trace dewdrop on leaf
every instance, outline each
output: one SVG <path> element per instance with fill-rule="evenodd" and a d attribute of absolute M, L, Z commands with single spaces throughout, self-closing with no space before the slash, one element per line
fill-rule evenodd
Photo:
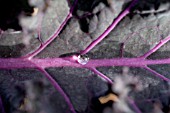
<path fill-rule="evenodd" d="M 89 60 L 89 57 L 86 55 L 78 55 L 77 58 L 77 62 L 83 65 L 87 64 Z"/>

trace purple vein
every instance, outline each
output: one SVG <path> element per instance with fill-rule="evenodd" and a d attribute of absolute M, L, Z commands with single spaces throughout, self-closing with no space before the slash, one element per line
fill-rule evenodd
<path fill-rule="evenodd" d="M 76 113 L 76 111 L 75 111 L 73 106 L 69 98 L 60 86 L 48 72 L 47 74 L 47 71 L 42 68 L 38 68 L 47 78 L 52 84 L 55 88 L 56 89 L 59 91 L 64 98 L 67 103 L 69 107 L 72 112 L 72 113 Z"/>
<path fill-rule="evenodd" d="M 113 22 L 100 36 L 89 45 L 86 49 L 81 52 L 81 54 L 86 54 L 87 53 L 92 49 L 106 37 L 116 26 L 126 15 L 130 13 L 131 6 L 132 7 L 133 7 L 137 0 L 133 0 L 129 7 L 124 10 L 115 20 L 114 22 L 113 20 Z"/>
<path fill-rule="evenodd" d="M 92 59 L 85 65 L 78 64 L 77 62 L 72 62 L 68 60 L 66 60 L 62 58 L 54 58 L 38 59 L 34 58 L 30 60 L 26 59 L 16 58 L 7 58 L 9 59 L 0 58 L 0 69 L 9 69 L 14 68 L 12 69 L 21 68 L 36 68 L 38 66 L 43 68 L 54 67 L 64 67 L 62 66 L 69 67 L 87 68 L 93 68 L 100 67 L 105 66 L 103 67 L 110 66 L 120 66 L 137 67 L 143 67 L 147 65 L 165 64 L 170 64 L 170 58 L 164 59 L 151 60 L 138 58 L 123 58 L 105 59 Z"/>
<path fill-rule="evenodd" d="M 47 41 L 41 45 L 40 46 L 38 49 L 31 53 L 23 57 L 24 58 L 32 59 L 32 58 L 38 54 L 48 46 L 59 34 L 66 24 L 71 17 L 72 17 L 72 13 L 76 5 L 78 0 L 75 0 L 75 1 L 73 5 L 70 9 L 69 13 L 63 22 L 60 26 L 59 29 L 56 30 L 53 35 L 51 35 Z"/>
<path fill-rule="evenodd" d="M 104 80 L 113 85 L 114 82 L 109 78 L 105 75 L 100 72 L 96 69 L 94 68 L 89 69 L 91 70 L 98 75 Z M 128 98 L 129 103 L 133 106 L 133 107 L 136 112 L 137 113 L 142 113 L 137 106 L 133 100 L 129 97 Z"/>
<path fill-rule="evenodd" d="M 91 70 L 103 79 L 107 81 L 108 83 L 113 84 L 113 81 L 105 75 L 97 70 L 98 69 L 93 68 L 89 69 Z"/>
<path fill-rule="evenodd" d="M 144 68 L 149 71 L 151 72 L 163 80 L 168 81 L 166 82 L 170 82 L 170 79 L 167 78 L 157 72 L 146 66 Z"/>
<path fill-rule="evenodd" d="M 79 0 L 75 0 L 71 8 L 70 9 L 70 14 L 72 14 L 75 8 L 78 1 Z"/>
<path fill-rule="evenodd" d="M 133 107 L 136 112 L 137 113 L 142 113 L 138 107 L 137 106 L 133 99 L 132 100 L 129 96 L 128 99 L 129 102 Z"/>
<path fill-rule="evenodd" d="M 151 55 L 151 54 L 155 52 L 161 47 L 165 44 L 170 40 L 170 36 L 167 37 L 159 42 L 158 44 L 146 53 L 142 56 L 139 57 L 141 58 L 146 58 Z"/>
<path fill-rule="evenodd" d="M 2 100 L 1 95 L 0 98 L 0 109 L 1 113 L 5 113 L 5 112 Z"/>
<path fill-rule="evenodd" d="M 41 16 L 39 17 L 40 19 L 38 23 L 38 27 L 37 31 L 38 35 L 38 39 L 40 42 L 42 47 L 43 41 L 41 37 L 41 32 L 42 22 L 44 15 L 43 13 L 39 15 Z"/>

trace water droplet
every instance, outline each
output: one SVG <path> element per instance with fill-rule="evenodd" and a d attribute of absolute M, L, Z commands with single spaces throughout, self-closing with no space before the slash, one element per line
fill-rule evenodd
<path fill-rule="evenodd" d="M 86 55 L 79 55 L 77 60 L 80 64 L 84 65 L 88 63 L 89 59 L 90 58 Z"/>

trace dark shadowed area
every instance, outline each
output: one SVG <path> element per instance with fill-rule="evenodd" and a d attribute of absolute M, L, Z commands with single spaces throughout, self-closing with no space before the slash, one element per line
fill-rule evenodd
<path fill-rule="evenodd" d="M 70 8 L 75 4 L 74 0 L 0 0 L 0 61 L 5 58 L 23 58 L 48 42 L 50 38 L 56 34 L 55 39 L 39 53 L 34 57 L 43 59 L 50 58 L 62 58 L 69 57 L 73 55 L 79 55 L 90 43 L 98 38 L 110 25 L 130 4 L 132 0 L 78 0 L 74 8 Z M 139 66 L 107 66 L 97 67 L 97 70 L 113 81 L 112 85 L 108 83 L 102 78 L 91 68 L 81 67 L 83 68 L 71 67 L 49 67 L 44 69 L 60 86 L 69 98 L 76 112 L 77 113 L 163 113 L 170 113 L 170 86 L 169 82 L 163 80 L 156 76 L 160 74 L 170 79 L 170 64 L 157 64 L 155 65 L 147 65 L 151 71 Z M 138 58 L 150 50 L 169 35 L 170 31 L 170 0 L 139 0 L 130 11 L 130 13 L 122 19 L 112 31 L 98 44 L 90 51 L 86 55 L 91 59 Z M 70 108 L 62 93 L 55 89 L 52 83 L 45 75 L 40 68 L 7 69 L 0 69 L 0 113 L 74 113 Z M 146 58 L 150 60 L 163 59 L 170 58 L 170 42 L 167 42 L 158 50 Z M 109 93 L 115 96 L 118 100 L 112 98 L 103 104 L 98 98 L 108 96 Z M 136 104 L 138 110 L 130 99 L 131 98 Z M 70 18 L 63 25 L 69 14 Z M 36 65 L 34 62 L 28 60 L 26 61 Z"/>

